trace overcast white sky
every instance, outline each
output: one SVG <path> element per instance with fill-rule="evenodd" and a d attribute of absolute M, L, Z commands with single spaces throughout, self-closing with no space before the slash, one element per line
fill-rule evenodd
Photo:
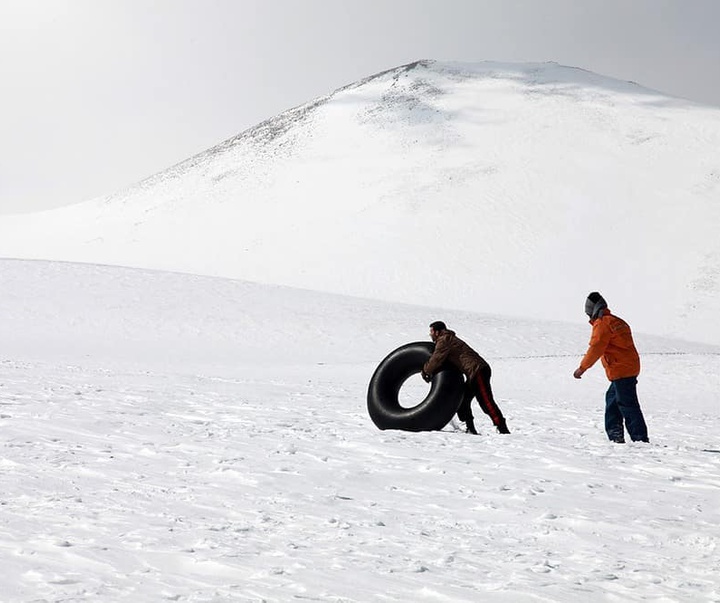
<path fill-rule="evenodd" d="M 474 61 L 555 61 L 638 83 L 668 93 L 720 106 L 720 1 L 712 0 L 45 0 L 0 0 L 0 213 L 30 211 L 78 202 L 113 192 L 223 141 L 267 118 L 371 74 L 419 59 Z"/>

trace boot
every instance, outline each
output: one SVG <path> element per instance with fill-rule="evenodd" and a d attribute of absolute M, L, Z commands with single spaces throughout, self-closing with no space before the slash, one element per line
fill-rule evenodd
<path fill-rule="evenodd" d="M 506 421 L 507 420 L 503 419 L 496 425 L 497 429 L 500 434 L 510 434 L 510 432 L 507 426 Z"/>
<path fill-rule="evenodd" d="M 467 422 L 466 427 L 466 433 L 474 434 L 477 435 L 477 433 L 476 429 L 474 425 L 474 421 L 472 419 Z"/>

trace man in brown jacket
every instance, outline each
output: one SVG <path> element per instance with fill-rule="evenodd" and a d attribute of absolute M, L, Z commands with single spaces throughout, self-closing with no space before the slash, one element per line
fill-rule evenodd
<path fill-rule="evenodd" d="M 456 336 L 455 332 L 447 329 L 445 323 L 441 321 L 436 321 L 430 324 L 430 336 L 435 345 L 434 351 L 430 358 L 423 367 L 422 378 L 429 382 L 434 373 L 441 369 L 442 365 L 448 362 L 461 370 L 466 377 L 466 385 L 462 401 L 457 413 L 460 420 L 466 423 L 467 433 L 477 434 L 471 407 L 472 398 L 476 397 L 482 410 L 489 416 L 499 433 L 504 434 L 510 433 L 502 413 L 494 400 L 490 383 L 491 369 L 487 362 L 474 350 L 467 344 Z"/>

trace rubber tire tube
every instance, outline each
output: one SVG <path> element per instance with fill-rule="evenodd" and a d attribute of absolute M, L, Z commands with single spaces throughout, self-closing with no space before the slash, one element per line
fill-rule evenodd
<path fill-rule="evenodd" d="M 381 361 L 370 380 L 367 397 L 368 412 L 375 425 L 382 430 L 395 429 L 410 431 L 430 431 L 442 429 L 451 419 L 457 411 L 462 400 L 465 379 L 459 370 L 451 366 L 444 367 L 434 375 L 428 395 L 416 405 L 410 408 L 402 407 L 399 402 L 399 393 L 402 386 L 408 378 L 422 371 L 423 367 L 434 351 L 434 342 L 414 342 L 401 346 L 392 352 Z"/>

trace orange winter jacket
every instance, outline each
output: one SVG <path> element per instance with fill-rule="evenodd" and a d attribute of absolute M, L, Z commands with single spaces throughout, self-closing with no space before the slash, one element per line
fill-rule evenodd
<path fill-rule="evenodd" d="M 605 309 L 601 317 L 591 321 L 592 331 L 589 347 L 580 364 L 580 368 L 586 371 L 600 358 L 610 381 L 628 377 L 637 377 L 640 372 L 640 359 L 634 344 L 630 327 L 624 320 L 611 314 L 609 310 Z"/>

